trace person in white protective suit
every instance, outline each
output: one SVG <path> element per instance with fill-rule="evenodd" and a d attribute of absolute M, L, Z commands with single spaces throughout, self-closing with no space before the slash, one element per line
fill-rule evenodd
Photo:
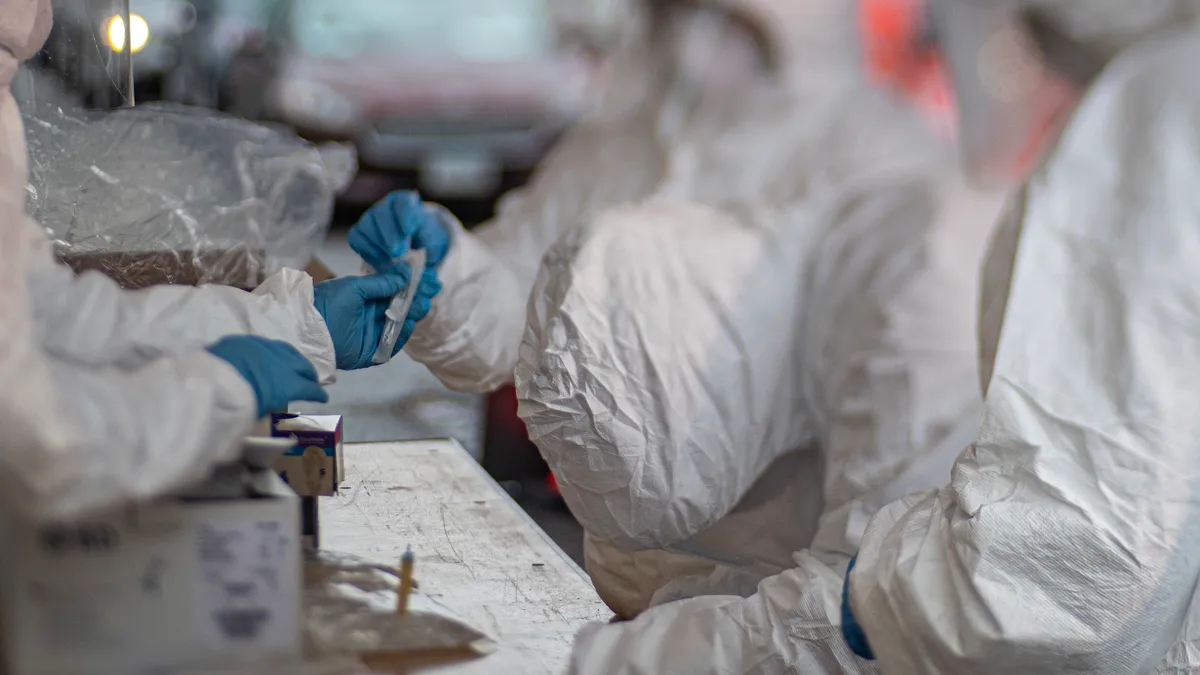
<path fill-rule="evenodd" d="M 516 372 L 521 417 L 553 470 L 568 504 L 588 532 L 587 566 L 602 596 L 633 621 L 588 627 L 579 636 L 569 671 L 576 674 L 706 673 L 743 674 L 871 672 L 872 666 L 852 656 L 839 631 L 843 573 L 872 514 L 893 499 L 944 482 L 954 459 L 979 426 L 974 330 L 978 271 L 986 238 L 1005 193 L 966 188 L 954 158 L 910 112 L 866 82 L 851 2 L 816 0 L 737 3 L 762 26 L 778 59 L 770 74 L 733 76 L 724 87 L 697 77 L 697 101 L 678 124 L 705 135 L 671 145 L 661 177 L 640 198 L 591 212 L 543 258 Z M 689 45 L 703 25 L 690 13 L 670 16 L 668 45 Z M 650 73 L 646 91 L 670 90 L 654 78 L 678 72 Z"/>
<path fill-rule="evenodd" d="M 1200 432 L 1200 287 L 1192 280 L 1200 255 L 1200 92 L 1200 1 L 1026 0 L 1011 2 L 948 0 L 929 4 L 935 34 L 950 64 L 963 112 L 964 147 L 971 169 L 994 177 L 1006 165 L 1018 167 L 1011 143 L 990 143 L 1047 128 L 1032 174 L 1001 220 L 985 266 L 979 331 L 985 408 L 981 432 L 955 464 L 949 485 L 891 503 L 872 520 L 847 582 L 847 637 L 887 675 L 1200 673 Z M 1074 84 L 1083 94 L 1057 117 L 1038 98 L 1057 81 Z M 992 69 L 997 56 L 1020 68 Z"/>
<path fill-rule="evenodd" d="M 257 417 L 293 400 L 322 400 L 321 384 L 332 381 L 334 369 L 369 365 L 370 332 L 381 322 L 387 299 L 369 290 L 399 292 L 403 282 L 381 276 L 355 277 L 315 289 L 308 275 L 285 269 L 252 293 L 224 287 L 160 287 L 134 292 L 120 290 L 113 281 L 94 273 L 77 276 L 56 261 L 45 233 L 25 214 L 26 152 L 22 123 L 9 87 L 21 61 L 35 54 L 51 29 L 49 0 L 0 0 L 0 429 L 0 470 L 5 480 L 0 506 L 33 519 L 67 517 L 132 499 L 149 497 L 206 475 L 219 462 L 233 460 Z"/>
<path fill-rule="evenodd" d="M 584 528 L 586 565 L 602 597 L 621 617 L 633 617 L 656 601 L 719 591 L 731 594 L 681 606 L 697 632 L 720 625 L 739 639 L 756 639 L 737 627 L 753 621 L 770 634 L 776 610 L 812 622 L 823 639 L 818 647 L 849 661 L 834 621 L 844 568 L 873 510 L 902 494 L 943 482 L 953 457 L 976 429 L 978 414 L 973 331 L 976 274 L 988 226 L 1003 196 L 970 191 L 960 182 L 952 151 L 940 149 L 917 116 L 866 84 L 858 60 L 851 3 L 840 0 L 718 0 L 714 2 L 638 2 L 612 12 L 612 83 L 597 109 L 573 128 L 539 168 L 529 188 L 507 198 L 495 220 L 467 234 L 457 229 L 441 272 L 445 288 L 406 350 L 451 387 L 487 391 L 516 375 L 522 415 Z M 651 661 L 660 657 L 675 614 L 674 605 L 627 628 L 604 629 L 583 639 L 581 655 L 636 646 Z M 404 213 L 368 218 L 351 232 L 350 243 L 370 264 L 385 262 L 405 235 Z M 817 552 L 748 601 L 758 580 L 797 566 L 792 554 L 812 545 Z"/>

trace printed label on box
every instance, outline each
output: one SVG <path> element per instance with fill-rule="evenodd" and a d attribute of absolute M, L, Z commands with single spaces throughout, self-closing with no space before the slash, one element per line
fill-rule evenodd
<path fill-rule="evenodd" d="M 300 496 L 327 496 L 335 494 L 337 489 L 335 458 L 329 455 L 325 449 L 315 446 L 308 446 L 298 455 L 288 455 L 280 457 L 275 461 L 274 466 L 284 481 Z"/>
<path fill-rule="evenodd" d="M 295 641 L 298 620 L 290 600 L 299 581 L 297 570 L 293 569 L 287 555 L 288 545 L 295 533 L 282 531 L 280 523 L 274 521 L 256 522 L 251 521 L 223 524 L 202 524 L 197 531 L 196 548 L 200 572 L 197 576 L 197 600 L 198 624 L 205 640 L 215 647 L 251 643 L 260 645 L 285 647 Z"/>

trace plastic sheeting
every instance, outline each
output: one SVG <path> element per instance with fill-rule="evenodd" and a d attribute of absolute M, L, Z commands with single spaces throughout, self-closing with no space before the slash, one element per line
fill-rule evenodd
<path fill-rule="evenodd" d="M 313 146 L 288 132 L 197 109 L 156 105 L 97 112 L 70 110 L 50 105 L 30 105 L 22 112 L 31 156 L 27 208 L 53 239 L 58 256 L 75 270 L 99 269 L 130 289 L 161 283 L 220 283 L 251 289 L 280 267 L 304 267 L 328 231 L 336 192 L 346 187 L 357 169 L 353 149 L 338 145 Z"/>

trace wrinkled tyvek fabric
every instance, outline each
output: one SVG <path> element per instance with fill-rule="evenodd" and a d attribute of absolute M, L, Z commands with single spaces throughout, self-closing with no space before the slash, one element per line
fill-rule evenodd
<path fill-rule="evenodd" d="M 975 274 L 967 260 L 981 256 L 983 233 L 975 218 L 991 223 L 996 200 L 955 199 L 926 184 L 941 206 L 938 213 L 900 208 L 895 193 L 884 189 L 857 218 L 834 219 L 849 231 L 878 224 L 882 213 L 896 229 L 876 233 L 887 241 L 876 251 L 859 235 L 812 249 L 814 258 L 831 264 L 797 303 L 822 309 L 823 322 L 794 334 L 803 356 L 810 349 L 830 357 L 800 362 L 793 377 L 812 389 L 827 417 L 811 422 L 825 464 L 824 473 L 792 473 L 796 491 L 819 490 L 825 506 L 786 514 L 767 503 L 748 506 L 752 491 L 726 521 L 748 514 L 764 531 L 761 539 L 715 539 L 724 521 L 672 547 L 710 561 L 746 556 L 732 564 L 678 569 L 651 595 L 654 606 L 629 623 L 590 628 L 581 635 L 572 666 L 574 673 L 723 673 L 859 672 L 837 629 L 842 573 L 868 519 L 882 504 L 946 478 L 950 464 L 977 429 L 977 381 L 973 343 Z M 685 537 L 694 517 L 721 517 L 720 489 L 742 468 L 736 463 L 780 449 L 769 444 L 736 446 L 742 453 L 719 454 L 723 447 L 702 445 L 703 436 L 686 437 L 688 428 L 707 432 L 706 420 L 737 420 L 745 438 L 754 439 L 753 414 L 794 419 L 795 411 L 753 409 L 753 378 L 745 377 L 723 398 L 715 387 L 688 390 L 686 378 L 661 400 L 677 402 L 665 424 L 636 403 L 616 412 L 591 395 L 628 381 L 637 389 L 641 364 L 628 352 L 618 352 L 620 371 L 609 366 L 615 359 L 586 352 L 587 343 L 549 343 L 546 352 L 563 360 L 540 370 L 552 376 L 569 357 L 575 370 L 568 369 L 556 385 L 571 392 L 572 382 L 599 382 L 595 390 L 580 386 L 580 399 L 598 404 L 578 414 L 596 425 L 576 433 L 592 447 L 562 443 L 565 414 L 555 428 L 530 423 L 532 432 L 549 431 L 555 447 L 539 436 L 540 447 L 561 449 L 561 457 L 548 454 L 566 498 L 590 532 L 625 534 L 622 525 L 647 525 L 638 534 L 650 538 L 674 525 Z M 661 488 L 653 483 L 631 483 L 621 474 L 623 458 L 639 459 L 639 451 L 649 458 L 640 477 L 651 473 L 657 461 L 682 479 Z M 624 444 L 604 444 L 603 422 L 617 418 L 619 412 L 645 425 L 657 445 L 617 436 Z M 811 547 L 781 564 L 765 557 L 783 531 L 798 534 L 797 522 L 818 527 L 816 535 L 795 548 Z M 661 344 L 650 331 L 669 331 L 674 324 L 620 315 L 612 324 L 649 335 L 643 345 Z M 633 563 L 655 570 L 647 555 L 681 567 L 680 557 L 658 551 L 634 553 Z M 921 253 L 893 267 L 847 264 L 874 255 L 881 262 L 905 253 Z M 640 576 L 632 566 L 615 566 L 614 587 Z M 588 568 L 603 594 L 609 570 L 597 570 L 592 556 Z M 928 229 L 924 237 L 904 234 L 906 218 Z M 628 508 L 629 520 L 616 520 L 610 504 Z M 754 363 L 759 351 L 747 351 L 730 360 Z M 764 578 L 760 567 L 772 564 L 782 573 Z M 662 432 L 683 428 L 684 443 Z M 785 465 L 778 459 L 764 470 L 769 475 Z M 754 267 L 754 278 L 777 275 Z M 948 181 L 955 191 L 971 196 L 961 185 Z M 700 283 L 698 298 L 714 290 Z M 712 369 L 694 368 L 698 380 Z M 688 236 L 703 238 L 713 233 L 703 230 Z M 570 318 L 590 317 L 587 311 L 576 311 Z M 692 260 L 684 250 L 674 262 Z M 788 380 L 785 372 L 767 384 Z M 548 419 L 550 412 L 526 420 Z M 709 469 L 723 460 L 729 467 Z M 587 288 L 576 280 L 571 290 Z"/>
<path fill-rule="evenodd" d="M 302 273 L 285 269 L 251 294 L 228 288 L 163 287 L 136 292 L 121 291 L 108 279 L 91 273 L 77 277 L 56 261 L 44 232 L 25 215 L 26 155 L 21 119 L 8 87 L 21 59 L 31 56 L 44 40 L 51 22 L 48 0 L 0 0 L 0 327 L 0 470 L 7 486 L 0 494 L 1 505 L 33 517 L 69 516 L 132 498 L 147 497 L 205 475 L 215 462 L 231 459 L 254 422 L 255 395 L 234 369 L 200 348 L 227 333 L 252 333 L 289 341 L 311 359 L 325 382 L 333 379 L 333 347 L 323 322 L 313 307 L 311 279 Z"/>
<path fill-rule="evenodd" d="M 979 402 L 974 333 L 978 266 L 1003 194 L 970 191 L 959 178 L 953 152 L 939 146 L 919 119 L 867 86 L 856 62 L 852 9 L 846 2 L 745 3 L 744 9 L 770 29 L 781 70 L 690 82 L 691 102 L 680 111 L 666 84 L 703 71 L 687 67 L 690 41 L 707 30 L 700 15 L 676 25 L 672 51 L 629 52 L 621 85 L 660 93 L 643 104 L 609 108 L 579 127 L 629 142 L 626 172 L 645 180 L 640 193 L 574 211 L 572 223 L 544 256 L 532 294 L 515 377 L 522 416 L 575 514 L 587 530 L 587 567 L 603 598 L 626 617 L 659 603 L 629 623 L 589 628 L 580 636 L 573 673 L 705 673 L 855 672 L 837 627 L 843 570 L 873 512 L 894 499 L 947 480 L 950 464 L 977 430 Z M 670 119 L 674 135 L 660 135 Z"/>
<path fill-rule="evenodd" d="M 888 505 L 871 523 L 850 582 L 850 602 L 883 671 L 890 675 L 970 673 L 1186 673 L 1200 671 L 1200 605 L 1194 596 L 1200 573 L 1200 502 L 1196 459 L 1200 405 L 1200 297 L 1190 277 L 1200 256 L 1200 198 L 1194 188 L 1200 176 L 1200 84 L 1193 73 L 1200 60 L 1200 33 L 1194 25 L 1159 33 L 1120 54 L 1090 88 L 1055 149 L 1017 198 L 1002 222 L 985 269 L 980 338 L 986 402 L 981 432 L 955 465 L 948 486 Z M 1102 16 L 1089 17 L 1100 25 L 1075 28 L 1105 36 Z M 1092 3 L 1074 3 L 1080 18 Z"/>
<path fill-rule="evenodd" d="M 1197 571 L 1183 560 L 1197 539 L 1190 522 L 1195 479 L 1187 469 L 1195 393 L 1188 366 L 1195 321 L 1181 276 L 1197 248 L 1189 228 L 1180 224 L 1196 209 L 1186 184 L 1194 180 L 1196 165 L 1191 148 L 1200 97 L 1185 71 L 1197 56 L 1195 33 L 1152 47 L 1143 47 L 1116 62 L 1081 107 L 1046 170 L 1032 181 L 992 259 L 984 336 L 985 367 L 990 376 L 988 422 L 973 450 L 964 457 L 948 490 L 893 506 L 876 524 L 860 559 L 870 558 L 872 567 L 853 576 L 852 597 L 878 655 L 897 672 L 958 672 L 979 662 L 1030 663 L 1027 672 L 1143 672 L 1183 672 L 1197 668 L 1195 608 L 1185 614 Z M 1016 608 L 988 580 L 1001 576 L 1036 600 Z M 1054 336 L 1033 328 L 1050 315 L 1060 327 Z M 1020 621 L 1032 611 L 1045 618 L 1040 631 Z M 1086 194 L 1114 195 L 1122 200 L 1084 200 Z M 898 649 L 917 630 L 927 637 Z M 908 538 L 898 528 L 916 525 Z M 1044 354 L 1041 345 L 1063 345 Z M 940 627 L 953 625 L 954 640 Z M 945 588 L 945 578 L 963 580 Z"/>

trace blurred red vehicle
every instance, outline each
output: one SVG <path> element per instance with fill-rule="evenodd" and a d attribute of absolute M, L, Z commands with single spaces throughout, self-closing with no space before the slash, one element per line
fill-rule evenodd
<path fill-rule="evenodd" d="M 544 0 L 293 0 L 276 3 L 262 38 L 245 43 L 229 69 L 226 84 L 227 108 L 246 117 L 281 121 L 316 139 L 354 141 L 359 151 L 363 185 L 374 170 L 413 172 L 422 188 L 436 198 L 494 197 L 506 173 L 530 170 L 560 131 L 574 120 L 586 104 L 592 62 L 583 55 L 559 45 Z M 363 201 L 380 195 L 362 194 Z"/>

